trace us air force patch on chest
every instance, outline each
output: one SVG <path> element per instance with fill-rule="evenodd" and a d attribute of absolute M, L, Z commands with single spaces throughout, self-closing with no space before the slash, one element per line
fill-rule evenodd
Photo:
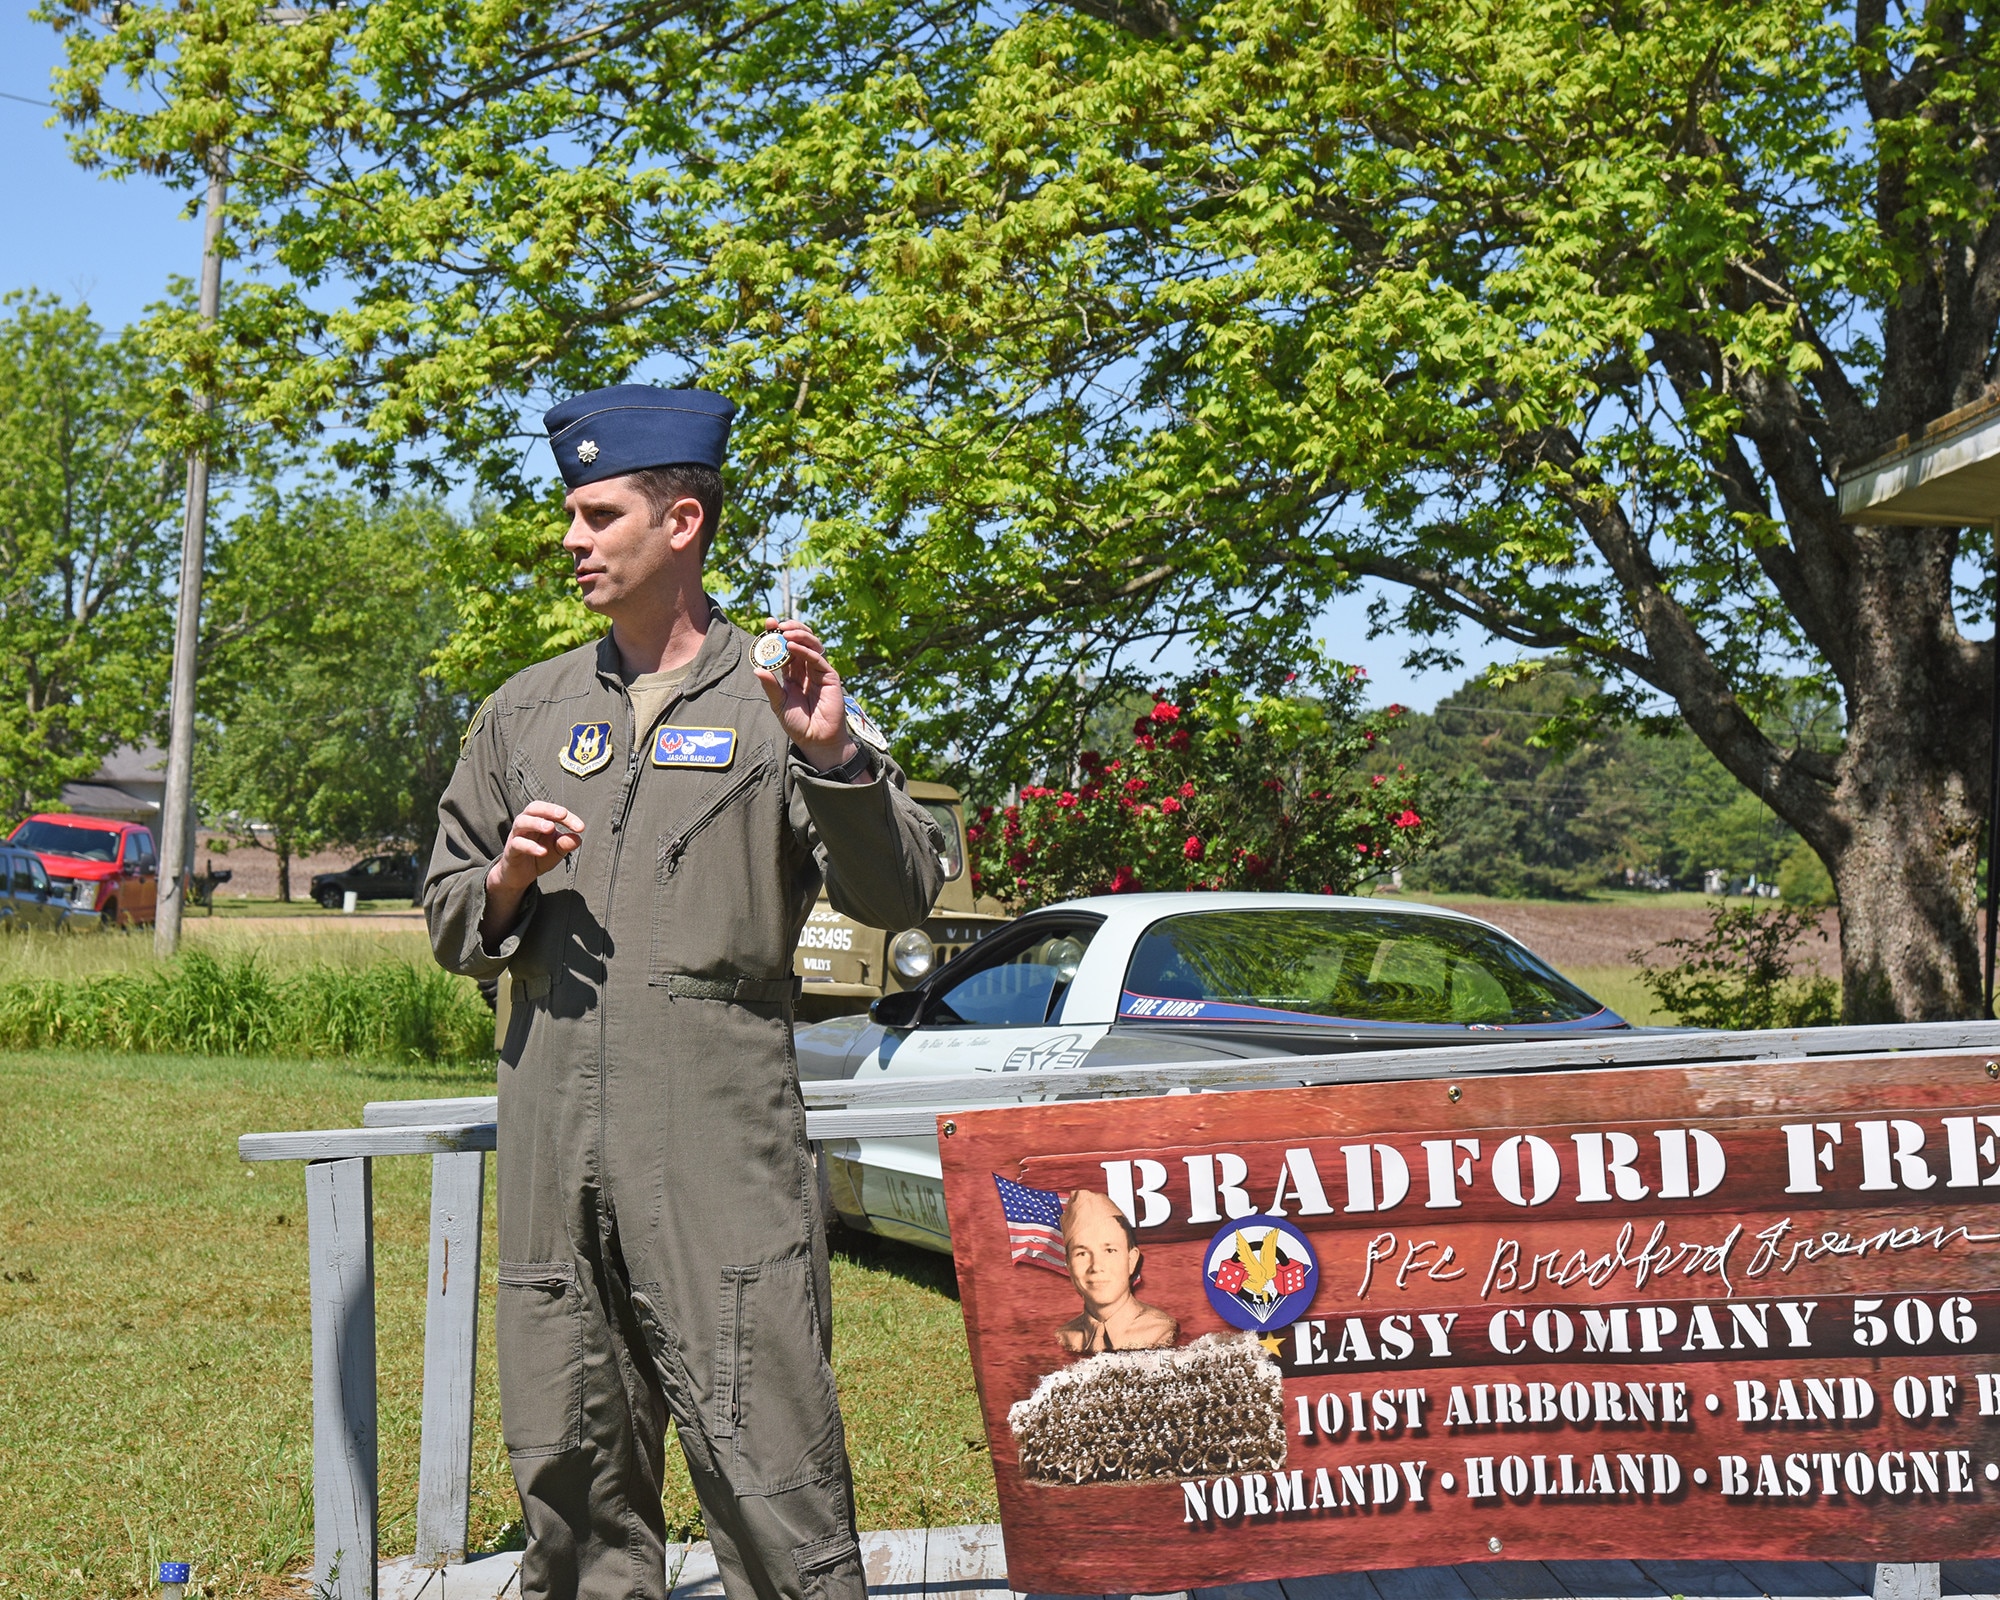
<path fill-rule="evenodd" d="M 654 766 L 723 769 L 732 765 L 737 730 L 722 728 L 681 727 L 667 725 L 659 728 L 654 739 L 652 762 Z"/>
<path fill-rule="evenodd" d="M 612 759 L 611 723 L 606 722 L 573 724 L 567 742 L 558 755 L 558 764 L 566 771 L 580 777 L 586 777 L 605 767 Z"/>

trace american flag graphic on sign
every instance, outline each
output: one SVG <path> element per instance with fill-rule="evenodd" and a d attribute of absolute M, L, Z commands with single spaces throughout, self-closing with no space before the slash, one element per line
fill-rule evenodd
<path fill-rule="evenodd" d="M 1068 1270 L 1060 1233 L 1063 1197 L 1057 1192 L 1037 1189 L 1010 1180 L 997 1174 L 993 1174 L 1007 1225 L 1013 1263 L 1026 1261 L 1067 1275 Z"/>

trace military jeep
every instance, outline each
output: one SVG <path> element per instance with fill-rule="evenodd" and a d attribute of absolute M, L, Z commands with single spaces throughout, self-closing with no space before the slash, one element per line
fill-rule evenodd
<path fill-rule="evenodd" d="M 914 986 L 942 963 L 1011 920 L 993 901 L 975 899 L 967 857 L 963 801 L 956 790 L 941 784 L 911 780 L 907 790 L 937 821 L 948 842 L 942 859 L 946 880 L 930 916 L 916 929 L 890 930 L 868 927 L 833 909 L 823 894 L 810 914 L 795 951 L 794 972 L 803 982 L 796 1014 L 800 1023 L 865 1012 L 873 1000 Z"/>

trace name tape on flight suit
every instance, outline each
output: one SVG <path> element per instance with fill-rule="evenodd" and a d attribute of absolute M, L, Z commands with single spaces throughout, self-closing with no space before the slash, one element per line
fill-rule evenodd
<path fill-rule="evenodd" d="M 723 769 L 732 764 L 737 735 L 734 729 L 666 726 L 658 729 L 653 743 L 652 762 L 654 766 Z"/>

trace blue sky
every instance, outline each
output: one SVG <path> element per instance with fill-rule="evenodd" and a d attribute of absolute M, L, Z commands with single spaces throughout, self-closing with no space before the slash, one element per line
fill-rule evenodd
<path fill-rule="evenodd" d="M 0 234 L 0 290 L 40 289 L 88 303 L 101 322 L 114 327 L 129 321 L 162 295 L 170 277 L 196 275 L 201 249 L 200 222 L 182 215 L 186 198 L 149 179 L 114 181 L 83 170 L 71 160 L 61 130 L 46 126 L 50 111 L 22 100 L 47 101 L 50 73 L 62 56 L 55 32 L 28 20 L 25 4 L 0 12 L 0 96 L 0 118 L 0 212 L 17 220 Z M 1473 670 L 1492 661 L 1514 659 L 1512 646 L 1495 646 L 1469 628 L 1454 641 L 1468 663 L 1463 671 L 1410 674 L 1400 666 L 1410 641 L 1399 637 L 1366 640 L 1367 593 L 1336 602 L 1315 629 L 1338 657 L 1367 667 L 1379 700 L 1428 709 Z"/>
<path fill-rule="evenodd" d="M 176 274 L 192 277 L 198 269 L 201 244 L 199 223 L 179 217 L 183 198 L 145 179 L 117 183 L 83 171 L 70 160 L 61 131 L 46 126 L 49 110 L 10 97 L 0 103 L 0 212 L 17 220 L 0 234 L 0 289 L 18 290 L 32 287 L 87 301 L 102 321 L 114 326 L 133 319 L 148 303 L 161 297 L 168 279 Z M 50 73 L 62 54 L 54 31 L 28 20 L 23 3 L 0 12 L 0 93 L 46 102 Z"/>

